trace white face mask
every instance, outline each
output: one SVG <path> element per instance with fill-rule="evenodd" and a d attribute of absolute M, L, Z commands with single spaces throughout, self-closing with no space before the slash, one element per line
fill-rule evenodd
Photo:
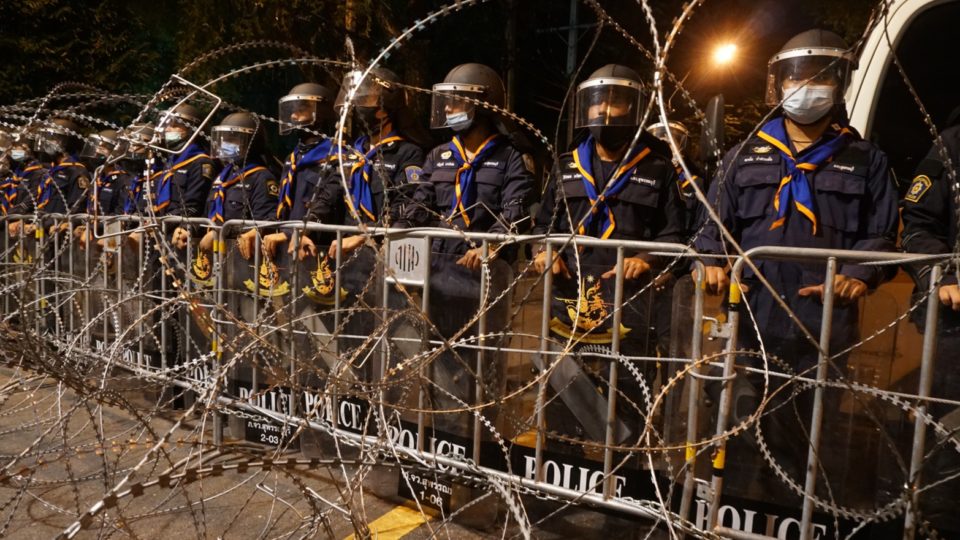
<path fill-rule="evenodd" d="M 164 139 L 167 144 L 174 144 L 178 143 L 182 140 L 183 136 L 181 132 L 177 131 L 170 130 L 164 132 Z"/>
<path fill-rule="evenodd" d="M 448 127 L 457 132 L 463 131 L 469 128 L 472 123 L 472 120 L 469 113 L 465 111 L 446 115 L 446 122 Z"/>
<path fill-rule="evenodd" d="M 836 85 L 820 85 L 808 84 L 799 88 L 784 88 L 783 92 L 786 97 L 783 103 L 783 110 L 787 117 L 801 125 L 806 125 L 814 123 L 821 119 L 833 108 L 836 91 Z"/>
<path fill-rule="evenodd" d="M 219 152 L 221 159 L 232 160 L 236 159 L 240 157 L 240 145 L 236 143 L 226 142 L 222 142 L 220 145 L 220 150 Z"/>
<path fill-rule="evenodd" d="M 12 149 L 10 152 L 10 156 L 12 160 L 18 162 L 23 161 L 26 157 L 26 151 L 22 149 Z"/>

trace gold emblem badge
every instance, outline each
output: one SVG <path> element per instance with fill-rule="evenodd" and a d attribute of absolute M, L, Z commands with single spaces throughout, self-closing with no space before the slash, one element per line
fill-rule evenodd
<path fill-rule="evenodd" d="M 208 254 L 198 248 L 191 267 L 193 281 L 198 284 L 205 287 L 212 287 L 215 281 L 212 276 L 212 265 Z"/>
<path fill-rule="evenodd" d="M 922 197 L 929 189 L 932 185 L 931 179 L 924 175 L 920 175 L 915 178 L 908 191 L 905 200 L 915 203 L 919 202 Z"/>
<path fill-rule="evenodd" d="M 608 321 L 610 313 L 608 309 L 609 303 L 605 302 L 602 296 L 601 281 L 597 280 L 592 276 L 588 276 L 583 286 L 583 295 L 578 299 L 556 298 L 566 305 L 567 318 L 577 327 L 573 328 L 555 316 L 551 321 L 550 326 L 554 332 L 563 337 L 577 339 L 584 343 L 612 343 L 612 331 L 594 332 Z M 630 329 L 620 324 L 620 337 L 629 333 Z"/>
<path fill-rule="evenodd" d="M 316 272 L 311 273 L 311 285 L 302 289 L 306 296 L 318 304 L 331 305 L 335 304 L 335 298 L 333 293 L 335 288 L 335 279 L 329 265 L 327 258 L 318 256 Z M 340 294 L 341 300 L 345 298 L 347 294 L 346 290 L 341 287 Z"/>
<path fill-rule="evenodd" d="M 271 298 L 286 295 L 291 290 L 288 282 L 282 280 L 279 270 L 276 264 L 270 261 L 263 260 L 258 271 L 258 277 L 259 291 L 257 291 L 257 284 L 251 279 L 245 280 L 244 284 L 250 292 L 258 292 L 259 296 Z"/>

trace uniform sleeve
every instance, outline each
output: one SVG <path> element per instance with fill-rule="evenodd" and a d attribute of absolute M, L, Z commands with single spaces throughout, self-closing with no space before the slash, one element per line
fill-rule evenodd
<path fill-rule="evenodd" d="M 204 213 L 207 197 L 215 175 L 214 167 L 212 161 L 207 158 L 200 158 L 188 168 L 187 176 L 183 196 L 180 202 L 181 207 L 170 214 L 186 217 L 206 217 Z"/>
<path fill-rule="evenodd" d="M 891 252 L 896 250 L 895 242 L 898 225 L 897 191 L 890 177 L 887 157 L 882 151 L 874 150 L 867 179 L 867 191 L 861 208 L 862 224 L 859 233 L 859 237 L 852 247 L 853 250 Z M 866 266 L 851 264 L 843 264 L 838 273 L 861 280 L 871 288 L 877 287 L 884 281 L 893 277 L 889 271 L 895 267 Z"/>
<path fill-rule="evenodd" d="M 279 183 L 272 173 L 268 171 L 263 171 L 258 174 L 258 177 L 252 188 L 249 199 L 251 219 L 261 221 L 270 221 L 275 220 L 279 194 Z"/>
<path fill-rule="evenodd" d="M 334 224 L 339 221 L 336 216 L 343 214 L 337 211 L 346 204 L 344 199 L 346 195 L 341 178 L 341 168 L 339 163 L 334 163 L 333 165 L 324 169 L 318 183 L 307 204 L 306 221 L 328 224 Z"/>
<path fill-rule="evenodd" d="M 720 163 L 716 174 L 709 188 L 707 198 L 720 218 L 722 226 L 731 232 L 735 238 L 739 237 L 736 219 L 738 192 L 735 181 L 736 169 L 730 166 L 739 148 L 731 149 Z M 710 218 L 706 208 L 700 207 L 698 211 L 697 228 L 704 227 L 694 244 L 697 251 L 702 255 L 718 255 L 727 253 L 719 225 Z M 719 258 L 701 257 L 704 264 L 710 266 L 726 266 L 726 258 Z"/>
<path fill-rule="evenodd" d="M 72 179 L 66 190 L 66 195 L 67 213 L 72 214 L 86 212 L 88 197 L 92 197 L 92 187 L 91 176 L 85 167 L 75 167 L 70 176 Z"/>
<path fill-rule="evenodd" d="M 955 220 L 950 203 L 951 195 L 943 164 L 934 146 L 920 165 L 902 204 L 903 234 L 901 243 L 904 251 L 915 253 L 938 254 L 951 252 L 949 233 L 951 220 Z M 919 289 L 925 291 L 929 287 L 928 278 L 931 269 L 930 265 L 912 265 L 906 270 L 913 275 Z M 957 284 L 956 273 L 946 272 L 942 279 L 942 284 Z"/>
<path fill-rule="evenodd" d="M 531 225 L 530 207 L 534 192 L 534 180 L 532 174 L 528 169 L 520 152 L 513 150 L 510 154 L 505 172 L 504 184 L 502 194 L 500 219 L 493 224 L 489 232 L 496 233 L 515 233 L 522 234 L 530 229 Z"/>
<path fill-rule="evenodd" d="M 393 182 L 394 187 L 387 198 L 389 206 L 383 214 L 389 215 L 391 224 L 402 222 L 405 209 L 411 202 L 415 190 L 422 177 L 425 156 L 422 150 L 414 145 L 410 145 L 408 151 L 398 163 Z"/>
<path fill-rule="evenodd" d="M 435 168 L 433 152 L 425 160 L 420 177 L 412 194 L 410 203 L 404 209 L 401 218 L 396 225 L 402 228 L 427 226 L 435 222 L 435 217 L 438 211 L 435 187 L 431 180 L 432 173 Z"/>

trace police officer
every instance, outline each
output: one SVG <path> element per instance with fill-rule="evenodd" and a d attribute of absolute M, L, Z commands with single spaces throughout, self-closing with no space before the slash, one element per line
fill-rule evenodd
<path fill-rule="evenodd" d="M 148 145 L 152 142 L 156 131 L 151 123 L 138 123 L 125 128 L 122 138 L 125 139 L 123 149 L 123 156 L 119 163 L 119 168 L 128 172 L 130 176 L 127 183 L 122 186 L 116 207 L 119 213 L 126 215 L 141 215 L 146 213 L 150 198 L 145 191 L 149 179 L 149 185 L 156 185 L 162 173 L 162 165 L 154 156 Z"/>
<path fill-rule="evenodd" d="M 950 187 L 949 169 L 960 161 L 960 126 L 954 126 L 941 133 L 942 147 L 935 144 L 918 167 L 915 176 L 902 201 L 903 232 L 901 242 L 903 250 L 911 253 L 943 254 L 955 252 L 958 230 L 956 195 Z M 937 291 L 937 297 L 942 305 L 939 311 L 935 372 L 931 394 L 939 398 L 960 400 L 960 370 L 953 358 L 960 345 L 960 287 L 955 266 L 951 265 L 945 268 Z M 956 516 L 955 507 L 960 487 L 956 479 L 945 482 L 943 477 L 956 472 L 960 459 L 953 444 L 931 445 L 927 449 L 935 454 L 929 459 L 934 465 L 924 469 L 923 481 L 929 488 L 925 487 L 921 507 L 924 519 L 932 521 L 938 529 L 960 530 L 960 521 Z M 910 265 L 906 269 L 914 279 L 916 285 L 911 303 L 922 302 L 929 290 L 931 266 Z M 928 406 L 934 418 L 945 425 L 950 432 L 960 427 L 960 409 L 932 401 Z M 912 319 L 921 333 L 926 332 L 925 307 L 912 311 Z M 946 165 L 944 157 L 948 158 L 953 165 Z"/>
<path fill-rule="evenodd" d="M 421 175 L 424 155 L 421 145 L 423 138 L 407 107 L 405 91 L 399 87 L 399 77 L 389 69 L 378 67 L 371 70 L 364 79 L 362 71 L 350 71 L 345 76 L 335 106 L 338 111 L 347 105 L 347 97 L 351 96 L 352 126 L 359 135 L 351 146 L 340 150 L 338 162 L 329 167 L 308 212 L 308 221 L 351 225 L 390 226 L 400 215 L 409 198 L 411 188 Z M 363 245 L 367 237 L 359 233 L 343 237 L 341 248 L 341 260 L 337 260 L 337 241 L 333 239 L 328 248 L 319 255 L 325 257 L 338 269 L 346 296 L 342 305 L 349 310 L 363 304 L 364 309 L 353 311 L 343 317 L 344 322 L 343 333 L 347 336 L 370 336 L 379 322 L 390 318 L 385 314 L 377 314 L 370 306 L 380 307 L 382 303 L 382 272 L 378 264 L 376 247 Z M 367 339 L 363 338 L 340 337 L 340 355 L 361 356 L 357 348 Z M 374 361 L 364 364 L 362 376 L 366 381 L 380 372 Z M 303 249 L 314 256 L 318 253 L 313 239 L 305 235 Z M 390 307 L 397 309 L 405 303 L 401 295 L 390 295 Z"/>
<path fill-rule="evenodd" d="M 163 173 L 155 186 L 153 209 L 158 217 L 173 216 L 189 218 L 202 216 L 207 196 L 215 174 L 214 164 L 201 143 L 196 140 L 187 144 L 192 134 L 201 125 L 201 117 L 196 108 L 189 104 L 183 102 L 165 113 L 158 127 L 158 131 L 162 134 L 164 147 L 174 152 L 165 160 Z M 192 227 L 180 226 L 173 231 L 172 244 L 179 249 L 185 249 Z"/>
<path fill-rule="evenodd" d="M 277 221 L 301 221 L 307 216 L 307 204 L 314 196 L 321 178 L 325 173 L 325 168 L 337 155 L 332 142 L 324 133 L 329 132 L 334 122 L 333 104 L 336 93 L 326 86 L 310 81 L 295 86 L 279 100 L 280 135 L 296 133 L 298 137 L 296 148 L 285 160 L 280 177 L 280 192 L 274 216 Z M 291 252 L 296 242 L 289 242 L 291 233 L 280 231 L 263 236 L 263 252 L 272 260 L 286 244 Z M 240 237 L 240 253 L 245 258 L 252 258 L 257 230 L 250 230 Z"/>
<path fill-rule="evenodd" d="M 31 149 L 32 144 L 28 133 L 25 129 L 14 136 L 9 155 L 12 173 L 3 190 L 3 208 L 5 213 L 24 215 L 34 213 L 36 204 L 36 196 L 46 175 L 46 166 L 36 159 Z M 23 225 L 23 221 L 15 221 L 8 224 L 8 232 L 11 237 L 18 236 Z"/>
<path fill-rule="evenodd" d="M 345 149 L 340 159 L 341 165 L 329 169 L 328 175 L 321 183 L 321 191 L 311 204 L 307 220 L 325 223 L 363 224 L 388 226 L 399 218 L 412 186 L 421 178 L 424 156 L 416 126 L 400 124 L 406 105 L 405 92 L 397 86 L 399 79 L 395 73 L 384 68 L 374 68 L 364 80 L 361 71 L 351 71 L 345 77 L 335 107 L 341 110 L 351 89 L 356 89 L 352 103 L 355 129 L 360 134 L 349 149 Z M 353 235 L 343 239 L 341 250 L 345 258 L 364 243 L 364 235 Z M 348 175 L 349 194 L 344 191 L 341 171 Z M 336 258 L 337 246 L 335 241 L 327 251 L 330 258 Z M 305 239 L 305 248 L 312 251 L 310 239 Z M 369 272 L 358 272 L 358 277 Z"/>
<path fill-rule="evenodd" d="M 689 137 L 689 132 L 684 125 L 678 122 L 672 121 L 668 123 L 670 131 L 678 147 L 684 158 L 684 162 L 691 174 L 689 177 L 680 165 L 679 160 L 674 157 L 672 161 L 677 173 L 677 187 L 686 210 L 685 228 L 688 232 L 692 231 L 697 219 L 699 202 L 696 197 L 694 183 L 705 193 L 708 187 L 701 169 L 686 153 Z M 648 127 L 648 131 L 668 145 L 667 127 L 662 123 L 657 123 Z"/>
<path fill-rule="evenodd" d="M 119 159 L 122 155 L 125 147 L 116 130 L 108 129 L 89 136 L 80 155 L 95 169 L 93 188 L 88 194 L 87 203 L 87 213 L 94 215 L 116 215 L 122 210 L 119 206 L 124 188 L 130 184 L 137 171 L 128 171 L 124 169 Z"/>
<path fill-rule="evenodd" d="M 599 69 L 577 87 L 575 110 L 576 127 L 586 129 L 589 133 L 573 151 L 559 156 L 533 231 L 537 234 L 579 234 L 605 239 L 641 240 L 676 243 L 683 239 L 684 215 L 675 169 L 669 158 L 669 149 L 647 131 L 640 132 L 634 145 L 633 140 L 639 129 L 642 92 L 641 76 L 626 66 L 611 64 Z M 609 352 L 612 341 L 612 310 L 605 308 L 614 301 L 617 250 L 586 247 L 575 257 L 573 249 L 561 249 L 551 263 L 542 247 L 533 262 L 538 272 L 548 270 L 556 275 L 551 332 L 558 345 L 574 338 L 578 343 L 575 352 L 602 347 Z M 550 385 L 560 396 L 547 411 L 550 429 L 577 436 L 586 434 L 596 441 L 604 441 L 607 399 L 595 389 L 606 384 L 593 382 L 571 357 L 563 357 L 551 372 Z M 664 263 L 648 253 L 631 253 L 624 259 L 624 299 L 633 299 L 623 307 L 620 352 L 629 356 L 652 355 L 656 347 L 649 330 L 650 292 L 636 297 Z M 622 369 L 617 389 L 622 395 L 617 431 L 618 442 L 624 442 L 631 432 L 637 433 L 627 418 L 640 418 L 640 383 L 626 369 Z M 647 385 L 652 383 L 655 365 L 642 365 Z"/>
<path fill-rule="evenodd" d="M 453 138 L 429 151 L 412 201 L 405 210 L 404 226 L 439 226 L 464 232 L 523 233 L 530 228 L 530 206 L 534 192 L 533 168 L 507 137 L 503 118 L 492 106 L 504 108 L 505 90 L 500 76 L 488 66 L 470 63 L 454 67 L 442 82 L 433 86 L 431 128 L 453 130 Z M 430 318 L 442 337 L 449 339 L 478 317 L 482 248 L 479 243 L 458 238 L 444 238 L 434 240 L 431 273 Z M 435 409 L 459 409 L 478 400 L 496 399 L 501 384 L 504 359 L 490 350 L 498 348 L 494 339 L 486 337 L 486 350 L 480 353 L 484 396 L 475 395 L 478 373 L 474 354 L 445 350 L 431 362 L 432 383 L 439 388 L 431 393 Z M 512 247 L 490 246 L 490 298 L 495 298 L 509 284 L 516 252 Z M 506 298 L 486 310 L 487 333 L 496 333 L 506 326 L 509 309 Z M 434 416 L 434 426 L 464 435 L 472 415 L 444 415 Z M 482 413 L 492 421 L 496 411 L 490 410 Z M 477 333 L 475 323 L 464 337 Z"/>
<path fill-rule="evenodd" d="M 210 191 L 206 205 L 207 217 L 217 225 L 230 220 L 270 220 L 275 217 L 279 192 L 279 185 L 274 174 L 267 167 L 266 142 L 258 121 L 251 113 L 239 112 L 229 115 L 212 130 L 212 154 L 223 166 Z M 199 245 L 201 250 L 211 252 L 216 233 L 212 228 L 202 239 Z"/>
<path fill-rule="evenodd" d="M 756 135 L 727 152 L 708 194 L 722 223 L 708 222 L 695 244 L 702 254 L 725 254 L 732 251 L 722 240 L 719 225 L 726 228 L 744 251 L 759 246 L 779 246 L 892 252 L 897 228 L 896 190 L 888 175 L 887 155 L 847 125 L 843 97 L 854 56 L 840 36 L 824 30 L 809 30 L 790 39 L 769 63 L 767 104 L 779 108 L 773 119 L 764 124 Z M 749 268 L 744 270 L 743 284 L 751 314 L 741 317 L 740 347 L 759 348 L 753 322 L 757 323 L 766 352 L 788 361 L 794 372 L 810 376 L 818 358 L 818 346 L 810 342 Z M 755 264 L 806 328 L 817 335 L 821 320 L 825 272 L 824 263 L 757 260 Z M 830 351 L 837 352 L 856 342 L 859 316 L 857 301 L 887 277 L 884 268 L 842 263 L 834 280 L 835 303 Z M 803 422 L 798 426 L 793 407 L 777 407 L 761 421 L 765 438 L 781 437 L 779 448 L 774 445 L 780 462 L 795 479 L 801 474 L 806 462 L 806 447 L 788 434 L 803 433 L 809 425 L 809 391 L 799 397 Z M 706 259 L 705 285 L 709 292 L 719 294 L 728 284 L 726 260 Z M 739 418 L 754 412 L 761 379 L 751 378 L 755 390 L 746 390 L 735 414 Z M 786 399 L 790 391 L 780 391 L 777 399 Z M 828 399 L 836 399 L 836 392 L 827 392 Z M 843 376 L 831 369 L 829 377 Z M 828 441 L 821 448 L 830 449 Z"/>
<path fill-rule="evenodd" d="M 90 186 L 90 175 L 85 165 L 78 160 L 77 153 L 81 150 L 83 143 L 82 128 L 74 121 L 64 118 L 55 118 L 44 123 L 39 129 L 35 148 L 41 160 L 52 164 L 38 190 L 36 210 L 47 213 L 77 213 L 85 210 L 86 194 Z M 67 223 L 63 223 L 60 228 L 66 228 Z"/>

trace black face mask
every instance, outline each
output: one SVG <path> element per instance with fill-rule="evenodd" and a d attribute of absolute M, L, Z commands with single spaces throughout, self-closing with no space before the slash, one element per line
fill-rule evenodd
<path fill-rule="evenodd" d="M 590 126 L 589 130 L 594 139 L 606 149 L 613 150 L 617 150 L 621 148 L 632 139 L 637 130 L 637 126 L 626 126 L 617 125 L 613 126 Z"/>
<path fill-rule="evenodd" d="M 354 126 L 366 130 L 372 130 L 379 129 L 382 120 L 376 116 L 379 110 L 379 107 L 361 107 L 359 106 L 354 109 L 356 117 L 360 124 L 359 126 Z"/>

